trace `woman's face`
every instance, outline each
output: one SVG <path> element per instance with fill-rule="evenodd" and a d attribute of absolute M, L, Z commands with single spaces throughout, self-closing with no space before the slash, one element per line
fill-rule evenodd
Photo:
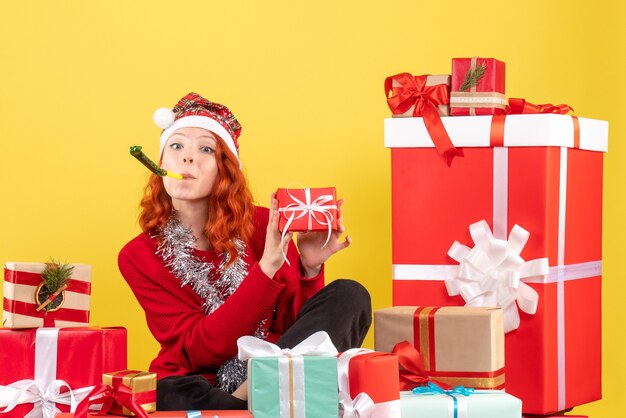
<path fill-rule="evenodd" d="M 163 176 L 164 187 L 172 199 L 174 208 L 179 208 L 181 201 L 205 201 L 211 191 L 217 175 L 217 164 L 215 156 L 215 149 L 218 138 L 211 132 L 203 128 L 187 127 L 175 130 L 166 142 L 163 152 L 161 167 L 169 171 L 181 174 L 185 177 L 181 180 Z"/>

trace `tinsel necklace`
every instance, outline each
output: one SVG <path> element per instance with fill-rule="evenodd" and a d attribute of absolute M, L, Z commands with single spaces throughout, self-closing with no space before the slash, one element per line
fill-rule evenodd
<path fill-rule="evenodd" d="M 193 252 L 196 239 L 190 229 L 180 225 L 175 210 L 162 228 L 156 237 L 162 241 L 155 253 L 163 259 L 166 268 L 181 281 L 181 287 L 189 284 L 204 302 L 202 308 L 208 316 L 222 305 L 226 299 L 234 293 L 248 273 L 248 265 L 244 260 L 246 247 L 244 242 L 237 237 L 233 241 L 237 250 L 237 259 L 227 267 L 230 255 L 225 252 L 220 265 L 216 268 L 213 263 L 200 260 Z M 226 392 L 231 393 L 240 386 L 247 377 L 247 370 L 246 363 L 234 358 L 224 363 L 217 372 L 218 386 Z M 264 320 L 255 333 L 256 337 L 265 338 Z M 217 280 L 213 278 L 218 274 Z"/>

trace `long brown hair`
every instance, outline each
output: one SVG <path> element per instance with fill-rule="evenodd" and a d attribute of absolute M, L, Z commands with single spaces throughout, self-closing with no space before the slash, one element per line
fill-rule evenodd
<path fill-rule="evenodd" d="M 208 220 L 204 229 L 206 236 L 214 250 L 228 252 L 231 264 L 236 259 L 237 251 L 233 239 L 238 238 L 248 243 L 253 231 L 252 219 L 253 213 L 253 202 L 252 195 L 248 188 L 246 179 L 239 165 L 239 161 L 226 146 L 222 140 L 217 136 L 215 156 L 218 169 L 217 175 L 208 199 Z M 140 203 L 141 211 L 139 218 L 139 225 L 145 233 L 156 236 L 162 226 L 166 224 L 173 208 L 171 200 L 164 187 L 162 177 L 152 174 L 146 186 Z"/>

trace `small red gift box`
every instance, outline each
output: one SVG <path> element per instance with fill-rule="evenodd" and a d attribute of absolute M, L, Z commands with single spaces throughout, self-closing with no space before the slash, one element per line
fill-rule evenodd
<path fill-rule="evenodd" d="M 159 411 L 150 413 L 149 417 L 172 418 L 249 418 L 253 418 L 251 413 L 246 410 L 205 410 L 201 411 L 197 410 L 192 410 L 188 411 Z M 111 417 L 115 417 L 118 415 L 103 414 L 105 415 L 95 414 L 88 414 L 88 418 Z M 55 416 L 57 418 L 70 418 L 74 417 L 74 413 L 62 413 Z"/>
<path fill-rule="evenodd" d="M 520 289 L 535 297 L 535 311 L 520 303 L 519 327 L 505 336 L 506 392 L 522 399 L 524 413 L 547 414 L 601 399 L 601 299 L 602 199 L 603 153 L 607 150 L 608 122 L 555 114 L 506 115 L 504 127 L 494 129 L 493 123 L 502 116 L 473 116 L 441 118 L 457 146 L 464 147 L 465 157 L 450 167 L 441 164 L 421 118 L 385 119 L 385 144 L 391 148 L 392 182 L 392 243 L 393 305 L 452 306 L 465 304 L 464 298 L 478 293 L 462 292 L 462 297 L 449 295 L 449 286 L 464 273 L 449 253 L 455 241 L 479 248 L 469 227 L 484 219 L 493 232 L 486 240 L 505 253 L 515 248 L 515 262 L 526 269 L 525 260 L 548 259 L 548 274 L 521 276 L 513 274 L 483 281 L 477 276 L 477 284 L 502 283 L 512 296 L 507 301 L 517 310 L 515 301 Z M 525 230 L 526 241 L 509 241 L 509 232 L 520 231 L 516 224 Z"/>
<path fill-rule="evenodd" d="M 103 373 L 113 370 L 125 369 L 127 360 L 127 334 L 125 328 L 45 328 L 18 330 L 2 328 L 0 332 L 0 363 L 3 367 L 0 371 L 0 405 L 5 408 L 18 394 L 23 393 L 16 407 L 2 416 L 8 418 L 22 418 L 32 411 L 35 417 L 42 416 L 42 410 L 59 410 L 69 412 L 72 392 L 76 402 L 80 402 L 102 378 Z"/>
<path fill-rule="evenodd" d="M 399 379 L 399 369 L 397 356 L 387 353 L 376 352 L 365 349 L 351 349 L 341 354 L 338 359 L 339 391 L 340 406 L 343 410 L 342 418 L 364 416 L 365 414 L 364 408 L 372 407 L 371 418 L 400 416 Z"/>
<path fill-rule="evenodd" d="M 294 189 L 279 188 L 276 193 L 280 215 L 279 224 L 279 229 L 282 233 L 284 230 L 297 232 L 312 231 L 328 231 L 337 230 L 337 215 L 336 192 L 334 187 L 330 188 L 316 188 Z"/>
<path fill-rule="evenodd" d="M 88 327 L 90 310 L 91 278 L 91 266 L 82 264 L 74 264 L 72 276 L 68 282 L 68 288 L 56 296 L 55 303 L 59 305 L 52 310 L 44 309 L 37 310 L 47 298 L 40 296 L 42 291 L 42 273 L 46 267 L 46 263 L 24 263 L 6 262 L 4 270 L 4 278 L 3 327 L 10 328 L 65 327 Z"/>
<path fill-rule="evenodd" d="M 486 115 L 503 113 L 506 106 L 505 89 L 505 63 L 492 58 L 474 58 L 453 58 L 452 63 L 452 71 L 450 101 L 450 115 L 456 116 L 467 115 Z"/>

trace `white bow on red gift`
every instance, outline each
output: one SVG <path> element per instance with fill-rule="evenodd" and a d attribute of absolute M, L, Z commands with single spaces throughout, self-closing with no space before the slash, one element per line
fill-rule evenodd
<path fill-rule="evenodd" d="M 549 265 L 547 257 L 526 261 L 519 255 L 531 234 L 516 224 L 511 231 L 508 240 L 495 239 L 486 221 L 483 220 L 470 225 L 470 234 L 476 246 L 470 248 L 455 241 L 447 254 L 459 263 L 458 273 L 444 282 L 450 296 L 461 295 L 468 306 L 497 306 L 503 309 L 505 333 L 519 328 L 520 320 L 518 308 L 529 314 L 535 314 L 538 303 L 538 293 L 523 281 L 525 279 L 549 274 Z"/>

